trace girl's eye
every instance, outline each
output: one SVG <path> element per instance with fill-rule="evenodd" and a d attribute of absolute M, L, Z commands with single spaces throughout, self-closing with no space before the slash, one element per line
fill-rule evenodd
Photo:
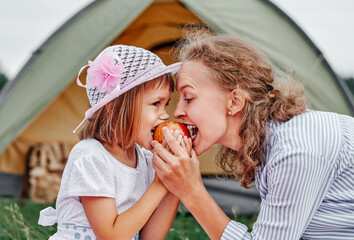
<path fill-rule="evenodd" d="M 170 102 L 170 98 L 166 103 L 165 107 L 165 111 L 166 111 L 168 106 L 169 106 Z"/>
<path fill-rule="evenodd" d="M 184 101 L 188 104 L 194 99 L 191 98 L 185 98 Z"/>
<path fill-rule="evenodd" d="M 160 103 L 160 101 L 156 101 L 158 102 L 154 102 L 152 105 L 156 107 L 158 107 Z"/>

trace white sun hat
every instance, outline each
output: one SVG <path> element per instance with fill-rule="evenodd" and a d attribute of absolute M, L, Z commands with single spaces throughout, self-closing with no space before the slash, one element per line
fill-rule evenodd
<path fill-rule="evenodd" d="M 124 45 L 115 45 L 106 48 L 96 57 L 94 61 L 89 61 L 88 64 L 81 68 L 77 77 L 77 83 L 78 85 L 86 88 L 87 94 L 91 106 L 92 107 L 85 112 L 85 118 L 74 131 L 75 132 L 82 125 L 85 120 L 90 118 L 92 114 L 109 102 L 136 86 L 148 81 L 152 80 L 165 74 L 174 74 L 178 72 L 182 64 L 183 63 L 176 63 L 166 66 L 158 56 L 151 52 L 142 48 Z M 87 70 L 86 85 L 82 84 L 79 78 L 82 71 L 89 66 Z"/>

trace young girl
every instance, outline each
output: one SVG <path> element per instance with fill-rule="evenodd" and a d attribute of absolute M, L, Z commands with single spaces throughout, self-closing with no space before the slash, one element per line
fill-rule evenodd
<path fill-rule="evenodd" d="M 164 65 L 159 57 L 149 51 L 131 46 L 117 45 L 106 48 L 94 61 L 89 63 L 80 70 L 77 81 L 79 85 L 86 88 L 91 107 L 84 116 L 88 121 L 79 134 L 81 140 L 72 150 L 63 173 L 61 185 L 56 204 L 56 210 L 50 207 L 41 211 L 40 215 L 39 224 L 47 226 L 58 222 L 57 231 L 50 239 L 140 239 L 164 239 L 167 234 L 175 216 L 179 200 L 167 191 L 155 174 L 151 164 L 152 154 L 145 149 L 151 150 L 152 132 L 159 123 L 166 121 L 169 117 L 165 109 L 170 99 L 170 95 L 174 87 L 172 76 L 180 67 L 179 63 L 168 66 Z M 86 82 L 85 86 L 79 81 L 80 72 L 88 66 Z M 191 147 L 190 140 L 181 145 Z"/>

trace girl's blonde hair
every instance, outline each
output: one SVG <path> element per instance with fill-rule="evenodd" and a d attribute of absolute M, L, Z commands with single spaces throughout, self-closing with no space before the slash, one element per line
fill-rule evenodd
<path fill-rule="evenodd" d="M 275 84 L 271 65 L 265 55 L 244 40 L 235 37 L 222 35 L 211 35 L 204 32 L 191 33 L 179 45 L 177 50 L 180 61 L 185 61 L 192 60 L 199 61 L 209 68 L 212 75 L 212 79 L 222 88 L 230 92 L 235 89 L 240 89 L 245 95 L 247 100 L 239 134 L 243 142 L 242 148 L 237 151 L 224 147 L 222 147 L 218 156 L 218 164 L 226 173 L 234 176 L 236 180 L 241 182 L 242 186 L 248 188 L 251 183 L 255 180 L 256 167 L 265 164 L 262 159 L 264 143 L 266 136 L 267 121 L 271 120 L 283 122 L 288 120 L 298 114 L 303 113 L 306 109 L 307 104 L 306 100 L 303 96 L 304 89 L 302 84 L 293 80 Z"/>
<path fill-rule="evenodd" d="M 94 138 L 102 143 L 110 145 L 117 143 L 123 150 L 127 150 L 134 145 L 139 129 L 141 118 L 141 113 L 143 98 L 143 91 L 149 88 L 169 87 L 170 91 L 174 92 L 174 82 L 171 74 L 166 74 L 162 76 L 147 82 L 145 82 L 135 87 L 111 101 L 94 113 L 79 133 L 80 140 L 90 138 Z"/>

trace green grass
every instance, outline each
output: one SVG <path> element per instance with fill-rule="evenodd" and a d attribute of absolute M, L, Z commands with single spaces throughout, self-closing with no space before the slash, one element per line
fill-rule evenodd
<path fill-rule="evenodd" d="M 50 235 L 56 232 L 56 227 L 54 226 L 47 227 L 39 226 L 37 223 L 40 210 L 51 205 L 47 204 L 39 204 L 29 200 L 22 204 L 17 199 L 11 198 L 0 198 L 0 240 L 35 240 L 48 239 Z"/>
<path fill-rule="evenodd" d="M 49 204 L 41 204 L 28 200 L 23 204 L 16 199 L 12 198 L 0 198 L 0 240 L 38 240 L 47 239 L 56 232 L 56 225 L 48 227 L 39 226 L 37 223 L 38 221 L 39 211 L 48 206 L 54 206 Z M 209 239 L 207 235 L 190 213 L 183 211 L 179 211 L 168 235 L 166 239 L 169 240 L 202 240 Z M 237 221 L 246 224 L 251 231 L 252 226 L 256 219 L 256 216 L 250 217 L 243 216 L 237 218 Z"/>

